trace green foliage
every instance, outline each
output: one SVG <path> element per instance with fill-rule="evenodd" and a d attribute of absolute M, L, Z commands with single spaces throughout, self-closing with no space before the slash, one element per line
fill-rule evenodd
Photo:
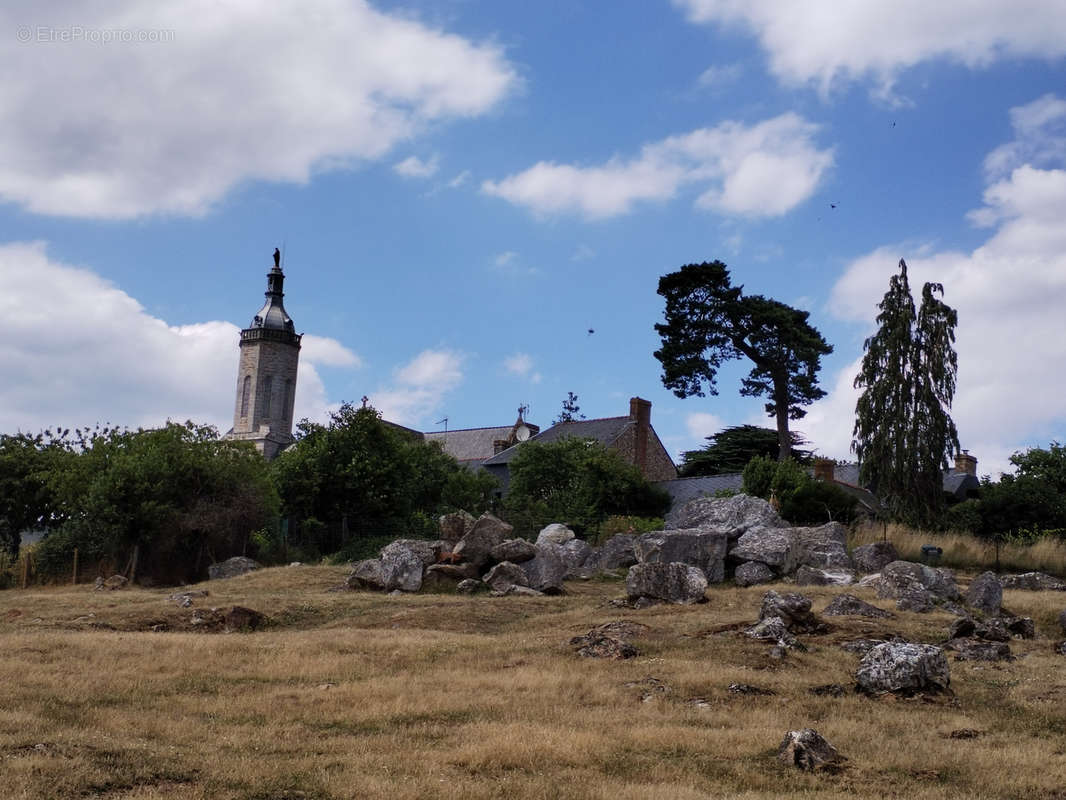
<path fill-rule="evenodd" d="M 862 368 L 853 385 L 863 390 L 857 404 L 852 446 L 861 464 L 860 481 L 878 496 L 895 517 L 914 526 L 931 527 L 941 518 L 945 503 L 942 487 L 942 469 L 948 466 L 948 456 L 959 449 L 957 430 L 948 413 L 954 395 L 957 358 L 954 347 L 957 313 L 940 299 L 944 286 L 927 282 L 923 287 L 921 308 L 916 312 L 909 285 L 905 261 L 899 261 L 899 274 L 893 276 L 879 307 L 878 332 L 865 341 Z"/>
<path fill-rule="evenodd" d="M 263 458 L 247 443 L 219 440 L 216 429 L 188 422 L 155 429 L 79 431 L 74 445 L 49 473 L 48 484 L 60 516 L 65 520 L 43 540 L 37 552 L 40 573 L 54 575 L 66 570 L 76 547 L 84 564 L 91 559 L 106 559 L 125 564 L 136 548 L 138 555 L 137 574 L 165 581 L 193 580 L 199 578 L 209 562 L 244 552 L 252 531 L 273 522 L 277 512 L 277 499 Z"/>
<path fill-rule="evenodd" d="M 1014 453 L 1009 460 L 1017 469 L 1018 478 L 1030 478 L 1048 485 L 1061 495 L 1066 496 L 1066 447 L 1053 440 L 1047 448 L 1032 448 Z"/>
<path fill-rule="evenodd" d="M 619 533 L 634 534 L 638 535 L 654 531 L 662 531 L 665 527 L 665 520 L 661 517 L 644 517 L 629 515 L 613 515 L 606 518 L 598 527 L 596 537 L 587 537 L 592 544 L 601 544 L 611 537 Z"/>
<path fill-rule="evenodd" d="M 816 382 L 821 357 L 832 352 L 832 348 L 808 321 L 809 313 L 759 295 L 742 295 L 743 286 L 733 286 L 727 266 L 719 260 L 709 263 L 684 265 L 679 271 L 665 275 L 659 280 L 658 293 L 665 298 L 665 323 L 654 325 L 663 345 L 654 355 L 663 364 L 662 383 L 679 397 L 704 396 L 704 386 L 711 395 L 717 395 L 716 377 L 719 366 L 728 361 L 746 357 L 754 366 L 741 385 L 741 396 L 767 397 L 766 412 L 777 419 L 778 459 L 788 459 L 792 444 L 788 422 L 805 416 L 804 406 L 826 395 Z"/>
<path fill-rule="evenodd" d="M 554 421 L 555 424 L 585 419 L 585 415 L 580 413 L 580 408 L 578 404 L 578 396 L 572 392 L 567 392 L 567 398 L 562 401 L 562 409 L 559 415 Z"/>
<path fill-rule="evenodd" d="M 980 501 L 976 499 L 969 499 L 947 507 L 944 518 L 944 527 L 949 530 L 974 534 L 980 533 L 983 525 Z"/>
<path fill-rule="evenodd" d="M 802 465 L 791 459 L 778 462 L 767 456 L 758 456 L 750 461 L 743 473 L 744 493 L 765 499 L 776 498 L 779 504 L 779 515 L 795 525 L 817 525 L 832 521 L 849 524 L 854 520 L 857 504 L 856 499 L 834 484 L 816 480 L 810 476 Z"/>
<path fill-rule="evenodd" d="M 707 438 L 708 444 L 701 449 L 683 452 L 683 462 L 679 472 L 682 477 L 740 473 L 753 457 L 760 456 L 777 457 L 779 450 L 778 435 L 775 430 L 752 425 L 731 426 Z M 799 433 L 792 431 L 790 437 L 792 442 L 791 457 L 801 463 L 808 463 L 812 457 L 812 451 L 799 449 L 808 442 Z"/>
<path fill-rule="evenodd" d="M 660 517 L 668 510 L 670 499 L 666 492 L 651 485 L 635 466 L 628 464 L 617 454 L 595 441 L 576 437 L 567 437 L 552 443 L 529 442 L 523 445 L 510 462 L 510 489 L 501 513 L 516 529 L 519 535 L 532 536 L 545 525 L 554 522 L 563 522 L 579 533 L 590 532 L 610 515 Z"/>
<path fill-rule="evenodd" d="M 766 499 L 770 497 L 772 485 L 777 469 L 777 461 L 771 457 L 766 455 L 753 457 L 744 468 L 742 475 L 742 486 L 743 492 L 749 495 Z"/>
<path fill-rule="evenodd" d="M 436 443 L 426 443 L 383 421 L 376 410 L 344 404 L 324 426 L 303 421 L 298 425 L 298 441 L 272 463 L 273 474 L 282 503 L 282 514 L 293 521 L 292 543 L 309 551 L 331 553 L 347 546 L 353 538 L 390 534 L 415 538 L 436 535 L 435 515 L 460 509 L 476 514 L 489 508 L 497 482 L 488 473 L 475 473 L 463 468 Z"/>
<path fill-rule="evenodd" d="M 0 551 L 5 551 L 14 557 L 18 554 L 20 538 L 22 531 L 53 527 L 63 520 L 63 514 L 52 484 L 52 477 L 72 455 L 70 443 L 67 438 L 69 431 L 60 431 L 54 434 L 50 430 L 33 436 L 26 434 L 0 435 Z"/>

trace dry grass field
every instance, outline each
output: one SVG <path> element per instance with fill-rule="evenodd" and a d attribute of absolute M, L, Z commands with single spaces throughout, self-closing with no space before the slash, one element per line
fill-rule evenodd
<path fill-rule="evenodd" d="M 624 591 L 619 582 L 572 583 L 568 596 L 545 598 L 421 595 L 397 597 L 327 591 L 346 577 L 343 567 L 274 568 L 203 586 L 211 595 L 185 610 L 166 601 L 170 590 L 94 592 L 87 586 L 0 592 L 0 796 L 7 798 L 240 798 L 244 800 L 372 798 L 670 798 L 740 797 L 1066 798 L 1066 658 L 1052 653 L 1065 594 L 1008 592 L 1005 605 L 1036 620 L 1038 639 L 1010 644 L 1019 659 L 1010 663 L 951 662 L 953 698 L 876 701 L 849 691 L 858 658 L 837 646 L 844 640 L 897 633 L 915 641 L 941 642 L 952 617 L 901 613 L 895 619 L 830 618 L 831 632 L 802 639 L 810 649 L 774 663 L 766 646 L 739 635 L 734 625 L 755 620 L 764 588 L 711 587 L 706 604 L 630 611 L 607 604 Z M 806 774 L 778 764 L 774 753 L 787 729 L 815 727 L 849 759 L 839 773 Z M 581 658 L 567 640 L 598 624 L 621 619 L 649 626 L 633 640 L 641 655 L 624 661 Z M 195 609 L 236 604 L 258 609 L 272 620 L 265 630 L 243 633 L 201 632 L 188 624 Z M 805 588 L 819 613 L 840 589 Z M 815 695 L 810 689 L 833 682 L 849 688 L 843 696 Z M 730 693 L 734 681 L 770 691 L 759 696 Z M 892 608 L 861 588 L 862 599 Z"/>

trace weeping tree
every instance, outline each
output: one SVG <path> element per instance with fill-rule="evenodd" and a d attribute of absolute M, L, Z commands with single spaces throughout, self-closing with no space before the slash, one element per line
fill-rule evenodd
<path fill-rule="evenodd" d="M 957 357 L 954 347 L 957 312 L 942 301 L 944 289 L 938 282 L 923 285 L 921 306 L 916 309 L 908 281 L 906 262 L 900 259 L 899 272 L 890 279 L 889 288 L 879 305 L 878 331 L 865 341 L 861 370 L 853 384 L 862 391 L 857 403 L 852 448 L 860 460 L 860 482 L 878 496 L 894 516 L 913 525 L 929 526 L 939 519 L 945 506 L 942 471 L 959 448 L 957 431 L 949 413 L 956 385 Z"/>
<path fill-rule="evenodd" d="M 691 396 L 717 395 L 716 375 L 723 362 L 745 358 L 753 364 L 750 373 L 742 380 L 740 395 L 767 398 L 766 413 L 776 418 L 778 460 L 789 459 L 793 445 L 788 421 L 802 418 L 807 413 L 803 407 L 825 395 L 817 380 L 821 357 L 832 352 L 832 347 L 808 321 L 809 313 L 760 295 L 743 295 L 743 286 L 733 286 L 727 266 L 720 261 L 683 266 L 679 271 L 665 275 L 659 281 L 658 294 L 665 298 L 665 323 L 654 325 L 663 345 L 654 355 L 662 363 L 662 383 L 680 398 Z"/>

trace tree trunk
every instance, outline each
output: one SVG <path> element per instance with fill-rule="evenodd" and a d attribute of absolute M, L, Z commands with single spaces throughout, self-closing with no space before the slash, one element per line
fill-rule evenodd
<path fill-rule="evenodd" d="M 788 407 L 789 407 L 787 387 L 788 376 L 780 377 L 775 377 L 774 396 L 779 447 L 778 462 L 788 461 L 791 455 L 791 437 L 789 427 Z"/>

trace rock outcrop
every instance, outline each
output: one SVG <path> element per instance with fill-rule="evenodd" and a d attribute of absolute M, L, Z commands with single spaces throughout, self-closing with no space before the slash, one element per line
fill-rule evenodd
<path fill-rule="evenodd" d="M 989 571 L 977 576 L 970 584 L 965 595 L 966 602 L 976 609 L 989 616 L 996 616 L 1001 612 L 1003 588 L 996 574 Z"/>
<path fill-rule="evenodd" d="M 697 567 L 677 562 L 664 563 L 658 562 L 647 562 L 634 565 L 629 570 L 626 581 L 627 594 L 631 603 L 643 598 L 678 604 L 689 604 L 703 601 L 708 583 L 703 571 Z"/>
<path fill-rule="evenodd" d="M 469 531 L 457 542 L 452 551 L 453 555 L 461 560 L 480 568 L 489 564 L 491 560 L 491 553 L 493 548 L 512 537 L 513 526 L 488 513 L 484 513 L 474 524 Z"/>
<path fill-rule="evenodd" d="M 929 611 L 940 604 L 953 612 L 957 607 L 957 603 L 961 598 L 953 574 L 950 570 L 904 561 L 896 561 L 887 565 L 881 570 L 878 585 L 878 597 L 884 599 L 896 599 L 898 609 L 919 612 Z"/>
<path fill-rule="evenodd" d="M 236 556 L 222 562 L 213 564 L 208 567 L 208 575 L 210 580 L 232 578 L 252 571 L 260 569 L 261 565 L 252 559 L 242 556 Z"/>
<path fill-rule="evenodd" d="M 1040 572 L 1029 572 L 1029 573 L 1002 575 L 999 579 L 1004 589 L 1016 589 L 1034 591 L 1066 591 L 1066 581 Z"/>
<path fill-rule="evenodd" d="M 870 604 L 851 594 L 841 594 L 836 597 L 825 609 L 822 613 L 828 616 L 860 616 L 874 618 L 890 618 L 896 616 L 890 612 Z"/>
<path fill-rule="evenodd" d="M 638 563 L 646 564 L 657 563 L 661 564 L 680 563 L 697 568 L 702 572 L 708 583 L 718 583 L 725 579 L 724 561 L 728 542 L 726 534 L 714 531 L 692 529 L 688 530 L 671 530 L 647 533 L 640 536 L 633 547 Z"/>
<path fill-rule="evenodd" d="M 805 729 L 788 731 L 778 749 L 777 759 L 786 765 L 806 771 L 831 771 L 837 769 L 847 759 L 838 752 L 835 747 L 822 737 L 815 729 Z"/>
<path fill-rule="evenodd" d="M 862 573 L 877 573 L 885 566 L 899 559 L 898 552 L 891 542 L 876 542 L 857 547 L 852 551 L 851 556 L 855 570 Z"/>
<path fill-rule="evenodd" d="M 752 561 L 744 563 L 737 567 L 734 573 L 734 581 L 737 586 L 744 587 L 770 582 L 774 580 L 775 576 L 773 572 L 768 566 L 763 563 Z"/>
<path fill-rule="evenodd" d="M 874 695 L 888 693 L 904 695 L 920 694 L 936 694 L 950 691 L 950 674 L 947 660 L 942 648 L 931 645 L 893 642 L 886 642 L 870 649 L 863 657 L 856 673 L 857 688 L 865 693 Z"/>

